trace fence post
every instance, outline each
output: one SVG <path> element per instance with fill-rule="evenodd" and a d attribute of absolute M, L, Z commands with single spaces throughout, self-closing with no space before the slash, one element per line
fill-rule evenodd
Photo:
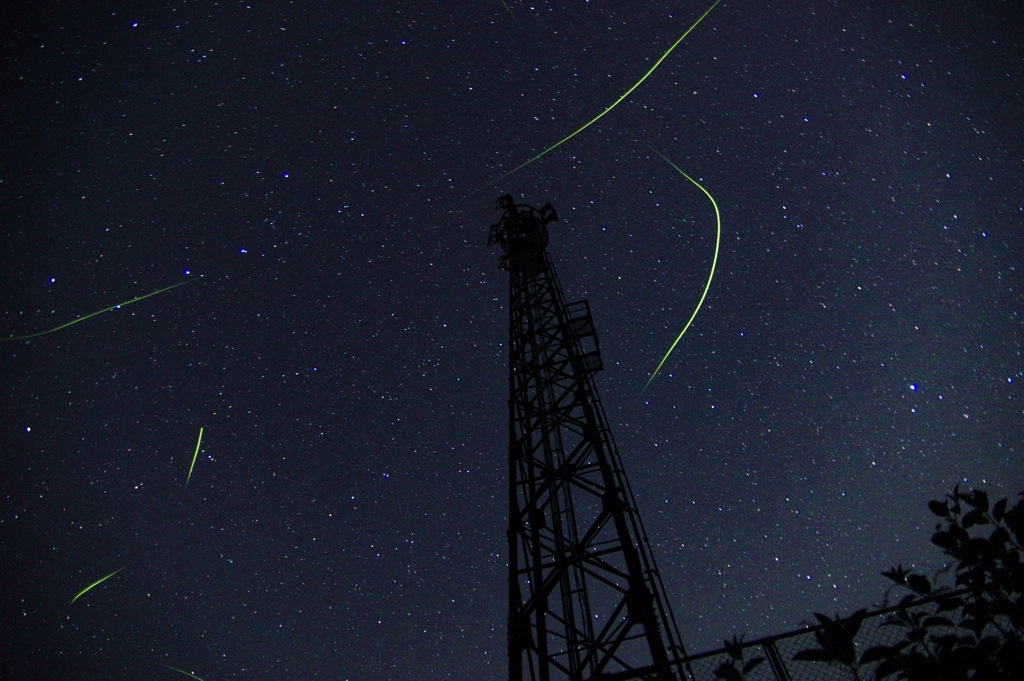
<path fill-rule="evenodd" d="M 777 681 L 793 681 L 787 670 L 779 653 L 776 648 L 774 640 L 769 640 L 762 644 L 763 649 Z"/>

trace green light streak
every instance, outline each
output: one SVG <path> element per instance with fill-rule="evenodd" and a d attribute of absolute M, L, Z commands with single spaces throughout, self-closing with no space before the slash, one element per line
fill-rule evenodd
<path fill-rule="evenodd" d="M 69 603 L 73 604 L 81 597 L 88 592 L 100 584 L 104 582 L 123 570 L 126 566 L 122 567 L 88 585 L 74 596 Z"/>
<path fill-rule="evenodd" d="M 191 283 L 192 280 L 187 280 L 114 305 L 80 317 L 50 329 L 25 335 L 5 338 L 0 338 L 0 341 L 14 341 L 30 339 L 56 332 L 101 314 L 112 311 L 143 300 L 186 284 Z"/>
<path fill-rule="evenodd" d="M 200 450 L 201 442 L 203 434 L 203 427 L 200 427 L 199 434 L 193 458 L 188 475 L 186 481 L 186 487 L 190 479 L 194 469 L 198 454 Z"/>
<path fill-rule="evenodd" d="M 505 0 L 500 0 L 502 4 L 509 14 L 518 25 L 518 20 Z"/>
<path fill-rule="evenodd" d="M 683 171 L 670 160 L 651 146 L 653 151 L 705 194 L 712 203 L 716 216 L 716 241 L 714 255 L 709 276 L 701 296 L 693 312 L 683 328 L 669 348 L 645 384 L 641 392 L 647 388 L 661 369 L 682 338 L 691 325 L 699 311 L 708 293 L 716 268 L 719 253 L 721 237 L 721 221 L 719 209 L 715 200 L 709 192 L 695 180 Z"/>
<path fill-rule="evenodd" d="M 567 136 L 523 163 L 488 183 L 488 185 L 495 184 L 521 169 L 531 164 L 579 134 L 606 115 L 625 99 L 651 75 L 674 50 L 718 4 L 722 0 L 716 0 L 670 47 L 638 81 L 608 107 L 581 127 Z"/>
<path fill-rule="evenodd" d="M 190 677 L 199 681 L 205 681 L 197 676 L 187 671 L 162 663 L 157 663 L 164 667 Z"/>

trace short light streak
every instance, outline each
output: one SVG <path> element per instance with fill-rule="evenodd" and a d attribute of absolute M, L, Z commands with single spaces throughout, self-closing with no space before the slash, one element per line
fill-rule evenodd
<path fill-rule="evenodd" d="M 200 450 L 201 442 L 203 434 L 203 427 L 200 427 L 199 432 L 198 438 L 190 468 L 187 476 L 186 483 L 186 487 L 189 482 L 192 475 L 197 458 Z"/>
<path fill-rule="evenodd" d="M 125 565 L 88 585 L 80 591 L 71 599 L 70 604 L 74 603 L 85 594 L 94 588 L 117 574 L 124 569 Z"/>
<path fill-rule="evenodd" d="M 157 663 L 164 667 L 190 677 L 199 681 L 205 681 L 196 675 L 184 670 L 162 663 Z"/>

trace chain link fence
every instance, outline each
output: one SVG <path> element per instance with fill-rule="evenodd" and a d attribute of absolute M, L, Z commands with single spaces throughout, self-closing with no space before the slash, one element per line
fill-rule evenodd
<path fill-rule="evenodd" d="M 744 663 L 737 663 L 737 667 L 755 658 L 765 658 L 763 662 L 744 677 L 745 681 L 867 681 L 875 679 L 876 662 L 857 666 L 853 669 L 846 665 L 821 661 L 794 660 L 794 656 L 801 651 L 820 648 L 817 635 L 825 630 L 825 625 L 817 625 L 782 634 L 742 643 Z M 947 593 L 917 600 L 909 604 L 881 609 L 865 613 L 854 637 L 854 645 L 858 661 L 866 650 L 880 645 L 891 646 L 906 638 L 906 629 L 889 624 L 897 621 L 896 615 L 902 608 L 923 614 L 933 614 L 938 606 L 936 600 L 955 594 Z M 723 648 L 688 657 L 686 661 L 694 681 L 717 681 L 725 677 L 715 675 L 721 665 L 733 663 L 733 658 Z M 852 626 L 855 619 L 839 620 Z"/>

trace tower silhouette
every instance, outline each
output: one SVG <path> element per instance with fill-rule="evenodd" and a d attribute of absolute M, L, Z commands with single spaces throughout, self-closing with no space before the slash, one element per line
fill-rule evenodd
<path fill-rule="evenodd" d="M 688 679 L 680 636 L 593 379 L 602 366 L 598 341 L 587 300 L 567 304 L 547 252 L 548 224 L 559 219 L 550 203 L 540 209 L 516 204 L 510 194 L 496 200 L 503 216 L 489 231 L 488 245 L 501 244 L 501 266 L 510 276 L 509 331 L 509 603 L 508 636 L 509 680 L 518 681 L 645 679 L 662 681 Z"/>

